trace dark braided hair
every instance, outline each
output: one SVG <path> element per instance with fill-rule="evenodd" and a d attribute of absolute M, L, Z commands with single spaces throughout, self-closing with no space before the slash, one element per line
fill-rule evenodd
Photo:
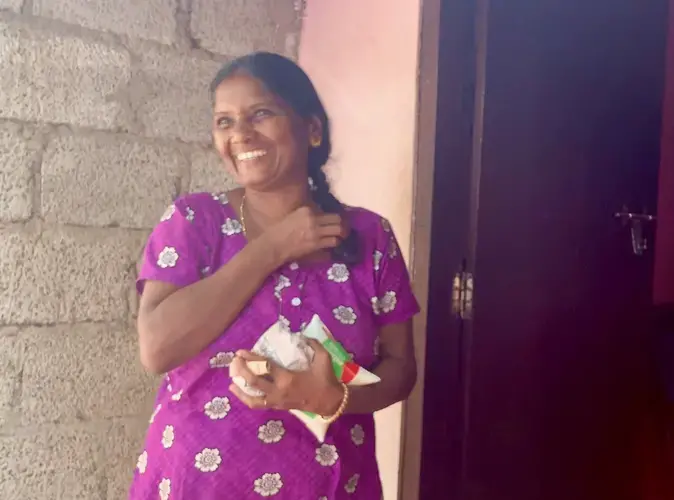
<path fill-rule="evenodd" d="M 319 147 L 310 147 L 308 154 L 308 174 L 313 184 L 311 192 L 314 202 L 326 213 L 343 214 L 344 206 L 331 192 L 329 183 L 323 169 L 331 154 L 331 144 L 329 120 L 325 109 L 314 86 L 306 73 L 293 61 L 280 55 L 267 52 L 256 52 L 238 58 L 225 65 L 216 75 L 210 86 L 211 96 L 223 81 L 238 72 L 243 72 L 260 81 L 267 89 L 285 102 L 301 117 L 307 119 L 315 117 L 322 123 L 322 139 Z M 333 259 L 347 264 L 357 264 L 360 260 L 360 244 L 357 233 L 352 228 L 349 234 L 332 252 Z"/>

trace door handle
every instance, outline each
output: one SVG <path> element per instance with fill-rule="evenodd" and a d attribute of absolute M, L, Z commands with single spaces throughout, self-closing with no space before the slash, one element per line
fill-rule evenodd
<path fill-rule="evenodd" d="M 656 221 L 657 217 L 646 212 L 640 213 L 629 212 L 627 207 L 623 206 L 622 211 L 614 213 L 614 217 L 620 220 L 623 226 L 629 226 L 630 230 L 631 241 L 633 254 L 641 257 L 648 248 L 648 241 L 647 237 L 644 233 L 644 224 L 652 223 Z"/>

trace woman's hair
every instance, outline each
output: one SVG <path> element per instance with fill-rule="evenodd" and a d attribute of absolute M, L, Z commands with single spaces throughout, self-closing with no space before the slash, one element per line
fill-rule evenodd
<path fill-rule="evenodd" d="M 329 184 L 323 168 L 331 155 L 331 143 L 329 121 L 326 111 L 313 84 L 306 73 L 293 61 L 280 55 L 266 52 L 256 52 L 236 59 L 227 64 L 217 73 L 210 86 L 212 96 L 222 82 L 236 73 L 242 72 L 260 81 L 267 89 L 285 102 L 301 117 L 307 119 L 315 117 L 322 123 L 322 136 L 320 146 L 308 148 L 308 173 L 313 185 L 311 192 L 314 201 L 326 213 L 343 213 L 344 207 L 338 199 L 331 193 Z M 360 247 L 357 233 L 352 229 L 350 233 L 332 252 L 333 259 L 349 264 L 356 264 L 360 259 Z"/>

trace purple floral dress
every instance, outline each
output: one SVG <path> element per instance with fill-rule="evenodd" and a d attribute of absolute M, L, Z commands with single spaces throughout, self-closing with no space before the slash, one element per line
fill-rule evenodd
<path fill-rule="evenodd" d="M 198 356 L 170 372 L 160 386 L 144 447 L 138 461 L 130 493 L 130 500 L 240 500 L 266 498 L 301 500 L 342 499 L 379 500 L 382 494 L 375 454 L 375 429 L 372 415 L 345 415 L 330 426 L 324 443 L 319 443 L 297 418 L 285 411 L 249 409 L 229 392 L 228 366 L 236 349 L 251 349 L 260 335 L 278 320 L 296 332 L 317 313 L 358 364 L 369 368 L 377 362 L 378 330 L 385 324 L 405 322 L 419 311 L 411 289 L 408 273 L 390 225 L 384 218 L 362 208 L 349 208 L 347 212 L 351 224 L 361 237 L 365 258 L 356 267 L 333 262 L 306 264 L 289 263 L 272 274 L 231 326 Z M 200 193 L 182 197 L 169 207 L 148 240 L 137 286 L 141 294 L 146 279 L 166 282 L 185 287 L 215 272 L 247 244 L 237 215 L 225 196 Z"/>

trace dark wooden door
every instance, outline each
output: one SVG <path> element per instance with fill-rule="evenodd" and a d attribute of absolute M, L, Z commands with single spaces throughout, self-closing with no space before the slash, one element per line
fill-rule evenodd
<path fill-rule="evenodd" d="M 631 212 L 655 211 L 667 21 L 667 0 L 498 0 L 446 1 L 445 12 L 463 13 L 470 22 L 447 19 L 447 29 L 470 36 L 446 35 L 445 61 L 441 50 L 436 175 L 431 286 L 421 498 L 459 498 L 466 500 L 640 499 L 639 435 L 654 390 L 651 331 L 648 318 L 651 305 L 652 249 L 634 256 L 629 227 L 623 227 L 613 215 L 624 207 Z M 464 266 L 475 276 L 473 319 L 461 322 L 450 314 L 448 291 L 452 273 Z M 485 12 L 476 32 L 472 16 L 479 16 Z M 464 43 L 464 54 L 448 46 Z M 449 460 L 447 466 L 438 463 L 442 456 Z"/>

